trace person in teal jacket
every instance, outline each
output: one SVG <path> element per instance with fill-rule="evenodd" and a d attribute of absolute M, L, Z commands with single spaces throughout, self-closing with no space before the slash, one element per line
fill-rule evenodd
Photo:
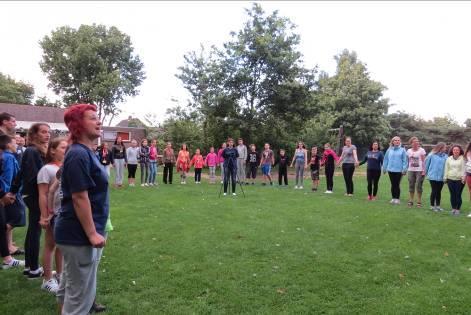
<path fill-rule="evenodd" d="M 433 149 L 427 157 L 425 161 L 425 166 L 426 176 L 430 183 L 431 187 L 431 191 L 430 200 L 431 210 L 438 212 L 439 211 L 443 211 L 444 209 L 440 207 L 441 199 L 441 192 L 444 185 L 443 179 L 444 175 L 445 165 L 448 156 L 446 152 L 447 148 L 445 143 L 439 142 Z"/>
<path fill-rule="evenodd" d="M 406 151 L 401 144 L 401 140 L 397 135 L 391 139 L 390 146 L 386 152 L 383 163 L 383 171 L 384 173 L 388 172 L 391 183 L 391 190 L 392 200 L 389 202 L 392 204 L 400 204 L 400 183 L 402 176 L 406 174 L 408 166 L 408 160 Z"/>

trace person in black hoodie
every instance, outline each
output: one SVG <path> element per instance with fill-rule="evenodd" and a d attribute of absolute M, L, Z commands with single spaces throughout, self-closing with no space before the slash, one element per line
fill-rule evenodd
<path fill-rule="evenodd" d="M 24 275 L 31 279 L 41 279 L 43 271 L 39 264 L 40 241 L 41 235 L 41 228 L 39 224 L 40 219 L 39 196 L 37 180 L 37 176 L 39 171 L 45 163 L 45 157 L 50 137 L 50 127 L 45 123 L 35 123 L 28 129 L 28 146 L 23 155 L 20 170 L 23 189 L 24 201 L 29 210 L 27 234 L 25 240 L 25 266 Z"/>
<path fill-rule="evenodd" d="M 108 175 L 109 177 L 110 175 L 110 169 L 114 162 L 113 157 L 112 151 L 108 149 L 108 145 L 105 141 L 98 150 L 98 157 L 100 162 L 105 168 Z"/>
<path fill-rule="evenodd" d="M 255 144 L 251 144 L 250 147 L 250 151 L 247 155 L 247 159 L 246 164 L 250 166 L 249 167 L 247 174 L 247 179 L 252 179 L 252 186 L 253 184 L 254 186 L 257 173 L 259 162 L 260 164 L 260 157 L 257 151 L 256 152 L 256 148 Z M 247 186 L 250 183 L 246 182 Z"/>
<path fill-rule="evenodd" d="M 289 159 L 284 149 L 280 149 L 279 154 L 279 155 L 276 160 L 274 166 L 279 165 L 278 176 L 278 181 L 280 186 L 282 186 L 282 180 L 284 180 L 284 186 L 288 186 L 287 168 L 288 168 L 289 163 Z"/>
<path fill-rule="evenodd" d="M 232 138 L 228 138 L 227 142 L 227 146 L 222 153 L 222 157 L 224 158 L 224 196 L 227 195 L 227 191 L 229 179 L 231 177 L 232 193 L 235 197 L 236 184 L 237 166 L 237 159 L 239 155 L 237 150 L 234 146 L 234 142 Z"/>

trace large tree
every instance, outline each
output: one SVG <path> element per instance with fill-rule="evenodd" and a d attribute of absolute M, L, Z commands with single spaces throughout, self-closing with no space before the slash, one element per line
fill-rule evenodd
<path fill-rule="evenodd" d="M 53 31 L 49 36 L 45 36 L 40 42 L 43 54 L 40 66 L 47 76 L 50 82 L 49 86 L 57 94 L 62 96 L 65 103 L 69 104 L 78 102 L 93 103 L 98 106 L 98 113 L 103 122 L 106 119 L 112 120 L 120 111 L 117 105 L 125 100 L 126 96 L 134 96 L 138 94 L 138 87 L 145 78 L 143 64 L 133 48 L 130 37 L 113 26 L 108 28 L 105 25 L 82 25 L 77 29 L 67 26 L 60 27 Z"/>
<path fill-rule="evenodd" d="M 241 30 L 231 33 L 231 39 L 220 49 L 213 47 L 208 51 L 203 48 L 198 52 L 191 52 L 185 55 L 184 65 L 180 67 L 177 76 L 192 96 L 191 106 L 203 115 L 203 127 L 206 134 L 218 134 L 221 138 L 228 135 L 241 136 L 248 140 L 259 144 L 263 141 L 278 143 L 287 141 L 285 128 L 289 126 L 294 133 L 301 128 L 304 117 L 312 114 L 315 108 L 312 93 L 315 89 L 314 71 L 303 68 L 302 56 L 298 49 L 300 38 L 294 31 L 295 27 L 289 19 L 279 16 L 277 11 L 267 15 L 259 4 L 253 4 L 252 8 L 246 10 L 248 17 Z"/>
<path fill-rule="evenodd" d="M 385 86 L 379 82 L 371 79 L 365 64 L 358 59 L 356 53 L 345 50 L 335 57 L 337 64 L 336 72 L 332 77 L 325 74 L 320 78 L 319 85 L 318 101 L 323 110 L 331 113 L 333 118 L 332 123 L 332 127 L 336 128 L 343 126 L 346 135 L 351 136 L 354 142 L 360 146 L 365 147 L 373 140 L 379 140 L 385 142 L 390 133 L 390 127 L 386 116 L 389 106 L 389 100 L 384 97 Z"/>
<path fill-rule="evenodd" d="M 12 78 L 11 77 L 0 72 L 0 103 L 26 104 L 31 104 L 34 96 L 34 89 L 32 85 L 25 83 L 21 81 L 17 81 Z"/>

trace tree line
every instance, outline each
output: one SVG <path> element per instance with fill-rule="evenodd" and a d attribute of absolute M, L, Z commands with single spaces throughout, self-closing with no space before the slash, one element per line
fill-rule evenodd
<path fill-rule="evenodd" d="M 296 142 L 301 140 L 310 145 L 337 141 L 338 128 L 342 126 L 346 135 L 351 136 L 358 148 L 366 148 L 373 139 L 386 146 L 391 136 L 398 135 L 405 140 L 414 135 L 430 145 L 439 141 L 465 143 L 471 137 L 471 119 L 466 120 L 464 127 L 448 116 L 428 120 L 403 112 L 389 113 L 391 102 L 383 95 L 387 88 L 382 83 L 372 79 L 365 64 L 354 51 L 344 50 L 334 57 L 337 65 L 334 74 L 330 75 L 317 67 L 309 68 L 305 66 L 299 46 L 301 38 L 296 32 L 296 24 L 276 12 L 266 13 L 260 4 L 253 4 L 246 11 L 246 18 L 240 30 L 231 32 L 227 41 L 221 46 L 201 47 L 184 55 L 182 64 L 177 70 L 176 76 L 190 95 L 187 104 L 180 104 L 168 110 L 164 121 L 152 114 L 146 115 L 145 120 L 149 127 L 149 136 L 179 144 L 184 143 L 207 150 L 211 145 L 220 145 L 228 136 L 244 138 L 246 143 L 253 143 L 260 147 L 267 141 L 275 148 L 293 149 Z M 94 24 L 77 27 L 61 26 L 45 36 L 39 43 L 43 51 L 40 67 L 49 80 L 49 86 L 61 99 L 53 103 L 44 96 L 36 98 L 34 105 L 62 107 L 78 102 L 93 103 L 98 106 L 100 118 L 109 123 L 121 112 L 120 104 L 128 97 L 138 95 L 139 87 L 145 79 L 144 65 L 134 50 L 130 37 L 115 27 Z M 34 87 L 0 73 L 0 102 L 32 104 L 34 96 Z"/>

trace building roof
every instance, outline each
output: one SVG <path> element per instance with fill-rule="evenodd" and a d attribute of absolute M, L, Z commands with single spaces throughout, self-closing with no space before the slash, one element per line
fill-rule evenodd
<path fill-rule="evenodd" d="M 64 124 L 64 115 L 65 109 L 61 108 L 48 107 L 44 106 L 23 105 L 7 103 L 0 103 L 0 112 L 6 112 L 13 115 L 16 119 L 20 121 L 31 122 L 42 122 L 55 123 Z"/>

